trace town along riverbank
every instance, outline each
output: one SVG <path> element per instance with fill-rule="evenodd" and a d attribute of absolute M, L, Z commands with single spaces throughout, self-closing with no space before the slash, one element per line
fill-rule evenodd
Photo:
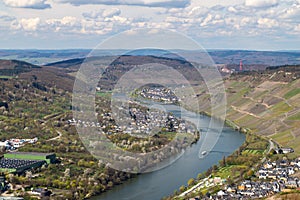
<path fill-rule="evenodd" d="M 220 135 L 215 132 L 220 126 L 223 126 L 222 122 L 216 119 L 186 110 L 182 112 L 182 108 L 176 105 L 161 105 L 157 107 L 174 114 L 174 116 L 193 122 L 201 132 L 200 140 L 196 143 L 187 148 L 183 155 L 169 166 L 157 171 L 145 174 L 140 174 L 135 178 L 125 182 L 123 185 L 116 186 L 111 190 L 92 198 L 94 200 L 128 199 L 133 200 L 137 199 L 152 200 L 160 199 L 171 194 L 181 186 L 185 184 L 192 177 L 197 177 L 198 174 L 206 171 L 213 166 L 218 164 L 221 159 L 230 155 L 238 149 L 245 142 L 245 135 L 227 126 L 224 127 Z M 204 139 L 201 135 L 208 133 L 215 137 L 211 137 L 209 142 L 217 141 L 216 144 L 204 158 L 199 159 L 199 151 L 203 144 Z M 153 106 L 150 101 L 147 106 Z M 213 123 L 214 127 L 208 125 Z"/>

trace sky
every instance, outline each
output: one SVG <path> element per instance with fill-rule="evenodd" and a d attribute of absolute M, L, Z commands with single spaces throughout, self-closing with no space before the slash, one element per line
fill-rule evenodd
<path fill-rule="evenodd" d="M 166 29 L 178 32 L 191 38 L 196 41 L 206 49 L 233 49 L 256 50 L 300 50 L 300 0 L 172 0 L 0 0 L 0 49 L 55 49 L 94 48 L 102 41 L 121 32 L 139 28 L 158 29 Z"/>

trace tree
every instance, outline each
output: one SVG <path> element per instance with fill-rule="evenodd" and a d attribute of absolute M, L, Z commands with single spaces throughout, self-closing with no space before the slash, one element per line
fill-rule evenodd
<path fill-rule="evenodd" d="M 223 167 L 226 166 L 226 160 L 225 156 L 223 156 L 222 165 Z"/>
<path fill-rule="evenodd" d="M 234 182 L 229 176 L 226 180 L 226 181 L 228 185 L 232 185 Z"/>
<path fill-rule="evenodd" d="M 176 190 L 174 190 L 173 194 L 176 195 L 178 195 L 178 191 Z"/>
<path fill-rule="evenodd" d="M 206 176 L 204 174 L 200 173 L 197 175 L 197 179 L 200 180 L 204 178 Z"/>
<path fill-rule="evenodd" d="M 109 181 L 107 185 L 108 187 L 112 187 L 114 185 L 112 181 Z"/>
<path fill-rule="evenodd" d="M 250 169 L 247 173 L 247 177 L 249 178 L 254 175 L 254 171 Z"/>
<path fill-rule="evenodd" d="M 213 172 L 217 171 L 218 168 L 217 165 L 213 165 Z"/>
<path fill-rule="evenodd" d="M 212 168 L 211 166 L 205 173 L 206 177 L 207 176 L 211 175 L 213 169 Z"/>
<path fill-rule="evenodd" d="M 181 191 L 179 192 L 184 192 L 186 188 L 186 187 L 182 185 L 179 189 Z"/>
<path fill-rule="evenodd" d="M 32 172 L 31 171 L 26 171 L 25 174 L 26 172 L 26 177 L 30 182 L 32 177 Z"/>
<path fill-rule="evenodd" d="M 188 186 L 192 186 L 195 182 L 194 178 L 192 178 L 188 180 Z"/>

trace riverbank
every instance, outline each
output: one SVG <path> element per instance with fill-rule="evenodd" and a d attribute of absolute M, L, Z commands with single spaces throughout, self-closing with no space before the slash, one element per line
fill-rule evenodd
<path fill-rule="evenodd" d="M 180 183 L 181 185 L 189 179 L 189 187 L 181 186 L 181 191 L 185 190 L 191 187 L 196 183 L 202 185 L 194 179 L 190 179 L 188 178 L 197 176 L 197 178 L 212 175 L 221 179 L 219 180 L 224 180 L 234 182 L 242 179 L 245 175 L 253 173 L 253 169 L 246 166 L 253 166 L 253 163 L 262 158 L 265 151 L 267 149 L 268 141 L 256 135 L 252 135 L 250 131 L 244 128 L 239 127 L 238 125 L 227 119 L 226 118 L 225 123 L 225 127 L 231 127 L 232 129 L 244 134 L 246 138 L 246 142 L 243 143 L 242 146 L 237 146 L 233 151 L 226 155 L 222 155 L 216 162 L 209 165 L 206 170 L 202 174 L 198 174 L 200 170 L 196 168 L 194 175 L 187 178 Z M 126 191 L 123 193 L 116 190 L 116 193 L 112 194 L 115 190 L 113 189 L 111 193 L 107 193 L 102 195 L 100 199 L 108 199 L 120 197 L 123 197 L 124 193 L 126 195 Z M 197 114 L 199 118 L 204 117 L 209 119 L 210 114 L 206 112 L 200 112 L 200 115 L 198 112 Z M 221 124 L 220 125 L 222 128 L 225 122 L 216 118 L 211 118 Z M 140 194 L 135 195 L 133 194 L 129 194 L 128 198 L 133 199 L 137 198 Z M 209 191 L 207 187 L 202 187 L 201 195 Z M 130 188 L 131 183 L 127 184 L 125 183 L 123 188 Z M 181 114 L 181 111 L 174 111 L 171 113 L 177 114 Z M 168 107 L 176 107 L 176 105 L 162 105 Z M 208 120 L 204 123 L 207 125 L 211 122 Z M 176 174 L 174 178 L 179 179 L 178 174 Z M 142 175 L 136 178 L 142 177 L 146 175 Z M 156 197 L 160 198 L 163 196 L 158 196 Z M 165 188 L 166 192 L 169 189 Z M 201 124 L 200 127 L 204 127 Z M 152 104 L 149 105 L 151 108 Z M 194 121 L 197 123 L 197 120 Z M 227 146 L 224 148 L 228 148 Z M 249 157 L 251 158 L 249 161 Z M 198 151 L 197 156 L 198 158 Z"/>
<path fill-rule="evenodd" d="M 228 119 L 223 120 L 216 117 L 211 116 L 211 114 L 205 111 L 197 112 L 190 110 L 189 111 L 197 113 L 204 116 L 212 118 L 218 120 L 222 123 L 224 122 L 225 127 L 230 127 L 234 130 L 238 131 L 243 134 L 245 134 L 247 139 L 241 147 L 227 158 L 223 157 L 223 159 L 219 161 L 219 166 L 215 165 L 211 166 L 204 174 L 207 176 L 211 176 L 220 175 L 218 178 L 225 180 L 229 177 L 228 175 L 230 170 L 234 170 L 233 180 L 229 181 L 234 181 L 241 180 L 241 178 L 244 174 L 246 172 L 254 169 L 251 167 L 248 168 L 244 165 L 245 161 L 238 163 L 240 158 L 242 160 L 250 156 L 253 154 L 258 154 L 253 156 L 252 163 L 248 163 L 250 167 L 257 159 L 261 159 L 264 157 L 262 154 L 269 151 L 266 150 L 269 143 L 265 138 L 260 137 L 256 135 L 251 135 L 251 131 L 249 129 L 240 127 L 236 124 Z M 202 186 L 207 178 L 199 180 L 199 182 L 195 181 L 192 177 L 188 182 L 188 187 L 182 186 L 180 188 L 180 192 L 185 191 L 178 196 L 179 198 L 183 198 L 191 192 L 194 191 L 200 187 L 203 189 L 207 188 Z M 227 161 L 228 162 L 232 163 L 228 166 L 226 166 Z M 198 178 L 203 176 L 203 174 L 198 174 Z M 189 108 L 183 107 L 187 110 Z M 253 149 L 253 145 L 255 148 L 257 149 Z M 239 174 L 240 177 L 236 176 Z M 263 141 L 263 144 L 260 142 Z M 176 195 L 178 192 L 175 192 Z M 171 196 L 172 199 L 174 196 Z M 192 185 L 196 183 L 196 185 Z"/>
<path fill-rule="evenodd" d="M 226 189 L 231 186 L 237 185 L 239 183 L 243 184 L 243 181 L 248 180 L 254 180 L 253 184 L 259 185 L 262 184 L 262 187 L 267 187 L 257 178 L 258 168 L 267 160 L 272 160 L 276 162 L 280 161 L 282 159 L 287 159 L 292 160 L 298 156 L 296 152 L 286 155 L 274 155 L 271 150 L 280 145 L 268 137 L 258 135 L 257 131 L 242 127 L 229 119 L 226 119 L 225 122 L 226 125 L 247 135 L 251 135 L 257 138 L 254 144 L 248 140 L 248 136 L 245 142 L 238 151 L 237 151 L 230 156 L 221 160 L 219 166 L 214 166 L 203 175 L 201 174 L 198 175 L 197 179 L 192 178 L 188 181 L 187 186 L 180 186 L 179 191 L 175 191 L 173 195 L 172 195 L 163 199 L 176 199 L 180 200 L 187 199 L 194 197 L 203 198 L 208 194 L 211 195 L 215 194 L 222 195 Z M 252 154 L 260 155 L 255 160 L 247 164 L 247 168 L 243 165 L 235 163 L 228 164 L 227 160 L 235 156 L 235 154 L 239 155 L 235 158 L 235 161 L 242 160 L 244 155 L 250 156 L 248 160 L 251 160 Z M 266 148 L 263 152 L 252 148 L 258 141 L 262 141 L 260 143 L 268 143 L 270 144 L 265 146 L 269 148 Z M 244 168 L 238 177 L 234 178 L 233 171 L 239 167 Z M 281 197 L 279 196 L 286 195 L 287 190 L 290 193 L 294 193 L 296 190 L 287 189 L 284 193 L 276 195 L 277 199 Z M 212 116 L 207 112 L 201 112 L 202 115 Z M 255 192 L 259 193 L 259 189 L 254 189 L 254 194 L 252 195 L 257 195 Z M 231 171 L 231 174 L 229 175 L 228 171 Z M 208 176 L 212 178 L 203 178 Z M 230 187 L 233 189 L 238 187 L 234 187 Z M 225 190 L 224 189 L 225 183 L 226 185 Z M 274 192 L 272 189 L 270 193 Z M 279 192 L 276 190 L 275 194 Z M 267 193 L 263 195 L 268 196 Z M 251 149 L 248 149 L 250 145 Z"/>
<path fill-rule="evenodd" d="M 181 186 L 178 191 L 175 191 L 173 195 L 164 198 L 165 200 L 176 199 L 181 200 L 190 198 L 195 197 L 203 197 L 207 194 L 213 194 L 220 190 L 220 189 L 225 183 L 229 184 L 233 184 L 238 182 L 244 179 L 247 179 L 254 175 L 255 169 L 253 167 L 258 160 L 262 160 L 266 155 L 269 151 L 268 146 L 268 141 L 265 140 L 256 135 L 247 132 L 246 140 L 242 146 L 232 154 L 226 158 L 224 157 L 219 162 L 219 166 L 215 165 L 210 168 L 204 173 L 198 174 L 197 178 L 192 178 L 188 181 L 187 186 Z"/>
<path fill-rule="evenodd" d="M 249 178 L 254 175 L 254 171 L 259 166 L 254 164 L 259 160 L 264 161 L 266 157 L 270 153 L 272 146 L 268 139 L 257 135 L 252 133 L 250 129 L 241 127 L 229 119 L 225 119 L 224 123 L 228 126 L 237 131 L 241 133 L 246 134 L 246 139 L 242 146 L 238 150 L 234 152 L 229 156 L 220 160 L 218 166 L 215 165 L 213 166 L 203 174 L 198 174 L 196 179 L 192 178 L 188 181 L 187 186 L 182 185 L 179 190 L 174 192 L 174 194 L 168 197 L 162 198 L 165 200 L 175 199 L 182 200 L 187 198 L 198 197 L 203 197 L 207 194 L 211 194 L 216 193 L 225 182 L 232 184 L 236 183 L 240 181 L 244 178 Z M 206 116 L 213 117 L 211 114 L 205 111 L 202 111 L 201 114 Z M 249 156 L 249 160 L 245 162 L 239 162 L 244 159 Z M 217 183 L 215 183 L 215 178 L 217 178 Z M 211 178 L 205 178 L 203 177 L 213 177 Z M 248 161 L 247 165 L 244 164 Z"/>
<path fill-rule="evenodd" d="M 131 180 L 121 185 L 117 186 L 97 197 L 93 198 L 98 200 L 119 199 L 129 199 L 133 200 L 138 199 L 151 200 L 156 199 L 160 199 L 164 196 L 171 194 L 191 177 L 197 176 L 199 172 L 205 172 L 212 166 L 217 165 L 222 158 L 228 156 L 242 145 L 245 140 L 245 135 L 233 130 L 225 125 L 221 135 L 222 140 L 219 140 L 219 136 L 214 133 L 215 129 L 210 129 L 212 132 L 212 136 L 217 138 L 210 138 L 213 140 L 217 140 L 218 142 L 212 150 L 212 152 L 203 159 L 198 158 L 200 146 L 203 141 L 203 137 L 200 137 L 200 141 L 194 144 L 189 148 L 185 152 L 180 158 L 166 168 L 147 174 L 142 174 Z M 209 124 L 213 119 L 217 127 L 223 126 L 220 121 L 196 113 L 186 112 L 185 111 L 182 117 L 181 108 L 174 105 L 164 105 L 164 107 L 167 111 L 171 112 L 176 116 L 180 116 L 186 120 L 195 121 L 204 130 L 208 130 Z"/>

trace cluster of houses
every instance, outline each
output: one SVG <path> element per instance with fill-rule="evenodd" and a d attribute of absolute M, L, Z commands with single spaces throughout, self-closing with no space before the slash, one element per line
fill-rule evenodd
<path fill-rule="evenodd" d="M 269 179 L 278 181 L 282 187 L 283 188 L 298 188 L 300 183 L 297 178 L 291 176 L 294 174 L 300 169 L 300 160 L 298 159 L 290 161 L 286 159 L 284 159 L 276 162 L 272 162 L 268 161 L 259 169 L 258 174 L 259 179 Z"/>
<path fill-rule="evenodd" d="M 268 161 L 263 164 L 258 171 L 257 174 L 259 181 L 244 180 L 240 184 L 233 186 L 225 186 L 223 190 L 218 191 L 215 195 L 209 197 L 209 199 L 239 199 L 258 198 L 262 198 L 281 192 L 286 192 L 292 189 L 296 189 L 300 187 L 300 180 L 296 177 L 291 176 L 300 170 L 300 159 L 296 159 L 291 161 L 284 159 L 283 160 L 275 161 L 274 162 Z"/>
<path fill-rule="evenodd" d="M 38 138 L 36 137 L 32 139 L 11 139 L 4 141 L 0 141 L 0 148 L 4 148 L 5 150 L 10 151 L 15 150 L 26 144 L 32 144 L 37 142 L 38 140 Z"/>
<path fill-rule="evenodd" d="M 215 195 L 211 196 L 210 199 L 242 199 L 263 198 L 281 191 L 280 190 L 280 186 L 279 183 L 275 181 L 273 182 L 256 182 L 248 180 L 245 180 L 242 182 L 237 186 L 227 186 L 222 190 L 218 191 Z"/>
<path fill-rule="evenodd" d="M 121 109 L 117 112 L 122 113 L 117 117 L 121 123 L 115 123 L 114 118 L 111 113 L 104 113 L 100 114 L 100 118 L 99 122 L 92 122 L 73 119 L 67 121 L 69 124 L 84 127 L 97 127 L 101 128 L 104 133 L 109 134 L 121 133 L 134 134 L 144 134 L 149 135 L 155 132 L 163 130 L 167 132 L 195 133 L 195 127 L 190 123 L 183 120 L 178 119 L 171 114 L 154 109 L 150 110 L 136 107 L 130 107 L 128 112 L 123 109 Z"/>
<path fill-rule="evenodd" d="M 97 122 L 93 122 L 87 121 L 77 120 L 73 118 L 73 119 L 68 120 L 68 124 L 73 125 L 81 126 L 86 127 L 101 127 L 100 123 L 99 122 L 95 123 Z"/>
<path fill-rule="evenodd" d="M 164 112 L 157 110 L 143 110 L 139 108 L 130 108 L 129 113 L 131 118 L 130 122 L 127 126 L 123 126 L 122 129 L 123 129 L 125 133 L 132 134 L 130 133 L 138 134 L 140 133 L 151 134 L 153 130 L 161 130 L 163 127 L 165 131 L 170 132 L 185 132 L 190 133 L 195 132 L 192 125 L 182 120 L 177 119 L 176 117 L 169 113 Z"/>
<path fill-rule="evenodd" d="M 149 87 L 145 87 L 147 88 L 143 88 L 140 92 L 140 93 L 138 94 L 144 98 L 149 99 L 156 101 L 158 101 L 166 103 L 177 103 L 181 100 L 168 88 L 160 87 L 155 87 L 151 88 Z"/>

